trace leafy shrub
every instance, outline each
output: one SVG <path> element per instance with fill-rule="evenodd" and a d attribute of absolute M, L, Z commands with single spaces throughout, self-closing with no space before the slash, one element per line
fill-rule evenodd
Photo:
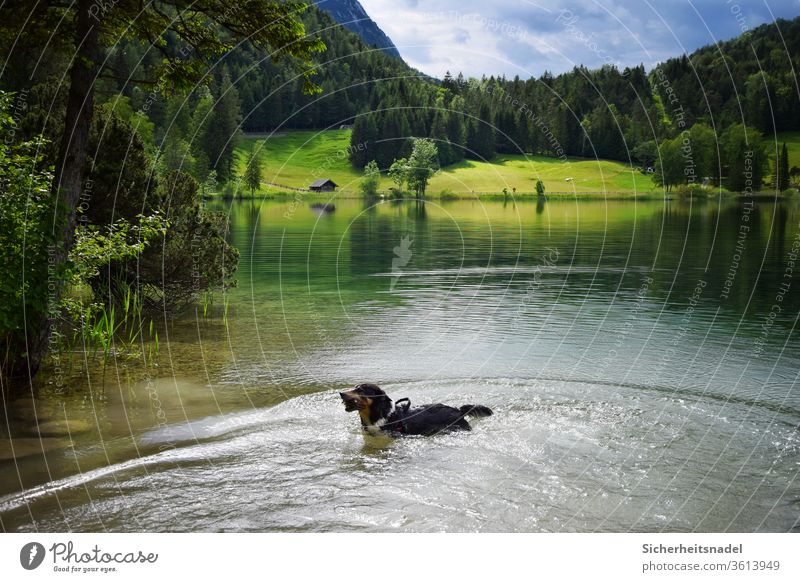
<path fill-rule="evenodd" d="M 706 198 L 708 195 L 708 191 L 698 184 L 681 184 L 676 189 L 676 194 L 678 198 Z"/>
<path fill-rule="evenodd" d="M 144 306 L 178 312 L 197 300 L 203 292 L 220 288 L 228 288 L 235 285 L 234 274 L 237 268 L 239 252 L 226 241 L 227 217 L 223 212 L 210 212 L 201 208 L 197 181 L 186 172 L 175 170 L 162 177 L 154 194 L 154 205 L 160 208 L 169 223 L 166 233 L 157 237 L 142 253 L 136 261 L 126 260 L 112 262 L 112 278 L 120 291 L 138 284 L 143 295 Z"/>
<path fill-rule="evenodd" d="M 13 144 L 4 139 L 0 143 L 0 229 L 0 300 L 0 376 L 14 375 L 22 371 L 27 350 L 25 331 L 26 323 L 34 322 L 48 314 L 48 258 L 55 250 L 53 232 L 57 230 L 52 223 L 53 201 L 50 193 L 51 171 L 42 167 L 42 159 L 37 149 L 38 144 L 30 141 Z M 16 123 L 10 111 L 12 97 L 8 94 L 0 92 L 0 134 L 4 135 Z M 55 278 L 60 274 L 54 272 L 49 275 Z"/>
<path fill-rule="evenodd" d="M 362 195 L 366 197 L 373 197 L 377 195 L 380 178 L 380 172 L 377 163 L 373 160 L 364 167 L 364 177 L 359 186 Z"/>

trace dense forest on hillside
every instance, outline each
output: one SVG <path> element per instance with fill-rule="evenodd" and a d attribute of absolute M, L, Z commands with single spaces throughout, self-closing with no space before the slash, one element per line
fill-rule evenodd
<path fill-rule="evenodd" d="M 140 39 L 123 37 L 109 49 L 107 67 L 97 81 L 98 102 L 106 104 L 100 109 L 108 115 L 133 125 L 159 170 L 181 169 L 187 171 L 202 183 L 211 179 L 224 183 L 232 180 L 233 152 L 239 133 L 294 129 L 327 128 L 352 123 L 355 116 L 374 107 L 385 90 L 392 87 L 392 79 L 407 78 L 420 79 L 419 86 L 428 91 L 433 87 L 432 80 L 409 68 L 403 61 L 364 44 L 359 36 L 341 27 L 326 13 L 311 7 L 299 17 L 310 36 L 321 40 L 327 48 L 315 57 L 312 69 L 306 69 L 290 58 L 271 59 L 267 52 L 246 41 L 239 43 L 212 65 L 199 83 L 186 90 L 139 80 L 161 76 L 164 65 L 164 55 Z M 55 51 L 45 50 L 46 58 L 34 58 L 33 49 L 12 51 L 7 71 L 0 79 L 0 90 L 25 92 L 27 110 L 19 116 L 17 138 L 29 140 L 43 133 L 53 145 L 59 142 L 65 104 L 64 92 L 59 90 L 60 73 L 68 66 L 68 56 Z M 187 47 L 176 40 L 163 47 L 178 61 Z M 309 93 L 305 73 L 310 73 L 318 90 Z"/>
<path fill-rule="evenodd" d="M 353 125 L 351 162 L 360 169 L 373 159 L 383 171 L 411 152 L 411 137 L 431 137 L 438 145 L 440 166 L 446 166 L 467 158 L 487 161 L 497 154 L 531 153 L 559 157 L 571 156 L 619 160 L 656 172 L 667 187 L 675 185 L 658 162 L 660 146 L 700 123 L 695 135 L 715 132 L 717 153 L 697 152 L 701 161 L 697 176 L 710 176 L 720 183 L 728 170 L 721 138 L 729 127 L 740 126 L 735 135 L 745 134 L 747 143 L 759 141 L 760 134 L 800 129 L 800 109 L 792 62 L 800 58 L 800 19 L 761 26 L 744 36 L 667 61 L 648 73 L 642 65 L 619 70 L 611 65 L 593 71 L 581 66 L 563 74 L 527 79 L 488 76 L 478 80 L 448 74 L 441 82 L 422 75 L 401 61 L 363 43 L 359 36 L 342 28 L 326 13 L 311 7 L 300 17 L 308 33 L 321 39 L 327 48 L 314 59 L 313 78 L 320 91 L 310 94 L 304 90 L 305 79 L 291 59 L 276 60 L 246 41 L 237 45 L 211 68 L 206 80 L 190 91 L 152 99 L 153 88 L 134 81 L 147 71 L 162 66 L 162 57 L 139 40 L 123 39 L 112 48 L 109 59 L 113 73 L 103 79 L 103 93 L 115 115 L 137 123 L 138 133 L 152 153 L 161 152 L 160 168 L 187 170 L 203 184 L 210 178 L 224 183 L 232 179 L 234 147 L 239 131 L 258 132 L 292 129 L 321 129 Z M 19 51 L 14 76 L 3 76 L 3 90 L 33 89 L 35 112 L 41 109 L 53 96 L 54 72 L 65 65 L 56 58 L 31 81 L 25 73 L 29 60 Z M 37 132 L 41 120 L 24 122 L 28 138 Z M 759 152 L 764 174 L 770 174 L 765 153 Z M 705 158 L 719 158 L 723 166 L 710 168 Z M 707 148 L 706 140 L 700 140 L 693 148 Z M 171 50 L 180 53 L 179 42 Z"/>
<path fill-rule="evenodd" d="M 533 153 L 559 157 L 574 156 L 621 160 L 654 172 L 656 180 L 668 187 L 707 178 L 735 189 L 742 185 L 740 179 L 728 180 L 732 167 L 741 167 L 743 152 L 752 150 L 758 177 L 754 188 L 760 187 L 760 177 L 772 172 L 761 144 L 761 135 L 800 129 L 799 92 L 792 63 L 800 61 L 800 18 L 759 27 L 744 36 L 664 62 L 648 74 L 642 65 L 621 70 L 609 65 L 593 71 L 581 66 L 557 76 L 546 73 L 537 79 L 490 77 L 479 80 L 448 76 L 436 87 L 414 78 L 382 82 L 377 86 L 370 112 L 357 118 L 352 139 L 353 145 L 368 144 L 353 155 L 353 163 L 360 168 L 373 158 L 384 168 L 395 158 L 407 155 L 409 144 L 402 137 L 410 135 L 431 137 L 438 141 L 442 166 L 464 158 L 489 159 L 497 153 Z M 691 161 L 673 152 L 683 146 L 691 148 Z"/>

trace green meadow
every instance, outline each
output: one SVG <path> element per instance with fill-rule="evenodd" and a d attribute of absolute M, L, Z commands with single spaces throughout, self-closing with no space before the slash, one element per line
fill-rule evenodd
<path fill-rule="evenodd" d="M 521 194 L 534 192 L 536 181 L 541 178 L 548 194 L 594 193 L 608 195 L 658 195 L 662 191 L 652 183 L 651 177 L 619 161 L 574 158 L 562 159 L 541 156 L 499 155 L 489 162 L 466 160 L 446 168 L 432 178 L 428 188 L 428 195 L 435 196 L 442 193 L 465 194 L 498 194 L 504 191 Z M 340 192 L 356 193 L 362 174 L 351 166 L 348 159 L 350 144 L 350 130 L 328 130 L 324 131 L 293 131 L 255 136 L 247 135 L 241 141 L 237 151 L 237 173 L 241 175 L 252 148 L 258 148 L 262 161 L 262 178 L 265 183 L 262 194 L 282 192 L 292 188 L 305 189 L 316 179 L 329 178 L 338 184 Z M 785 132 L 777 135 L 777 144 L 787 143 L 791 166 L 800 165 L 800 132 Z M 385 175 L 381 180 L 380 190 L 387 191 L 394 185 Z M 768 142 L 768 152 L 773 156 L 776 137 L 770 136 L 765 138 Z"/>
<path fill-rule="evenodd" d="M 595 193 L 618 194 L 650 193 L 656 190 L 650 177 L 620 162 L 604 160 L 571 159 L 560 159 L 541 156 L 499 155 L 489 162 L 467 160 L 447 168 L 432 178 L 428 189 L 433 193 L 443 191 L 485 193 L 497 193 L 505 189 L 509 192 L 526 193 L 535 192 L 536 181 L 540 179 L 544 182 L 547 193 Z"/>
<path fill-rule="evenodd" d="M 258 148 L 262 162 L 262 178 L 265 182 L 293 188 L 306 188 L 318 178 L 329 178 L 338 184 L 341 190 L 356 192 L 362 173 L 352 168 L 348 160 L 350 144 L 350 130 L 329 130 L 327 131 L 294 131 L 276 134 L 268 138 L 263 134 L 257 137 L 245 136 L 240 142 L 236 157 L 238 166 L 237 174 L 241 175 L 245 165 L 253 148 Z M 388 189 L 390 181 L 386 178 L 381 185 L 382 189 Z"/>

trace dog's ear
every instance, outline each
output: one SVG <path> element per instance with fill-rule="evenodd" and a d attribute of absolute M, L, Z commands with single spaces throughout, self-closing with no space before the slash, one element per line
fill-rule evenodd
<path fill-rule="evenodd" d="M 372 397 L 373 402 L 373 406 L 377 408 L 380 412 L 380 416 L 383 418 L 387 418 L 392 410 L 392 400 L 384 393 L 382 396 Z"/>

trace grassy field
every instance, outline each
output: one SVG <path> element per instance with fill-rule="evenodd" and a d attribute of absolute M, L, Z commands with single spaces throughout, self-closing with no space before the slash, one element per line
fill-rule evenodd
<path fill-rule="evenodd" d="M 435 195 L 443 191 L 455 193 L 501 193 L 505 187 L 510 193 L 515 187 L 518 193 L 534 193 L 536 179 L 542 179 L 548 193 L 565 192 L 606 192 L 615 194 L 654 193 L 655 189 L 650 178 L 619 162 L 578 159 L 561 160 L 539 156 L 500 155 L 490 162 L 465 161 L 447 168 L 432 179 L 428 189 L 429 194 Z M 261 136 L 245 136 L 237 153 L 237 173 L 241 174 L 252 147 L 258 147 L 262 153 L 264 181 L 273 184 L 264 188 L 264 193 L 288 188 L 305 188 L 317 178 L 330 178 L 339 185 L 339 191 L 357 192 L 362 174 L 351 167 L 348 161 L 350 130 L 320 131 L 292 131 L 269 137 Z M 387 190 L 393 185 L 387 178 L 382 177 L 380 190 Z"/>
<path fill-rule="evenodd" d="M 519 193 L 534 193 L 536 181 L 540 179 L 544 182 L 547 193 L 551 194 L 560 192 L 573 193 L 603 192 L 616 194 L 651 193 L 655 189 L 649 177 L 619 162 L 603 160 L 572 159 L 562 160 L 540 156 L 500 155 L 490 162 L 480 162 L 469 160 L 447 168 L 432 179 L 429 188 L 432 193 L 446 190 L 454 192 L 501 192 L 504 188 L 511 192 L 514 188 Z"/>
<path fill-rule="evenodd" d="M 342 190 L 355 191 L 362 174 L 351 167 L 348 160 L 350 141 L 350 130 L 331 130 L 322 132 L 312 131 L 295 131 L 278 134 L 270 138 L 246 136 L 241 142 L 237 155 L 237 174 L 241 174 L 252 148 L 258 147 L 261 153 L 263 166 L 262 177 L 264 181 L 294 188 L 306 188 L 318 178 L 329 178 L 336 182 Z M 381 188 L 389 188 L 389 180 L 382 184 Z"/>
<path fill-rule="evenodd" d="M 543 179 L 547 194 L 562 193 L 599 193 L 611 195 L 660 194 L 650 177 L 620 162 L 605 160 L 577 159 L 562 160 L 540 156 L 499 155 L 490 162 L 465 161 L 445 169 L 431 180 L 428 190 L 429 195 L 436 195 L 442 192 L 463 193 L 499 193 L 506 189 L 520 194 L 534 192 L 536 179 Z M 241 174 L 251 149 L 257 146 L 262 153 L 263 167 L 263 181 L 273 184 L 262 189 L 262 193 L 285 191 L 290 188 L 306 189 L 317 178 L 330 178 L 339 185 L 339 191 L 357 193 L 361 174 L 350 166 L 348 159 L 350 143 L 350 130 L 331 130 L 327 131 L 294 131 L 277 134 L 268 138 L 264 136 L 245 136 L 237 153 L 238 166 L 237 173 Z M 778 144 L 787 142 L 791 166 L 800 165 L 800 132 L 786 132 L 777 135 Z M 386 192 L 393 184 L 384 176 L 379 188 Z M 774 136 L 769 139 L 768 152 L 774 150 Z"/>

